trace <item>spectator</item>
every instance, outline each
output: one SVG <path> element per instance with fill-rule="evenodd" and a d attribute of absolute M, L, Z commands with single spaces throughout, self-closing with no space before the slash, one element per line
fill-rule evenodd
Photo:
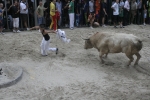
<path fill-rule="evenodd" d="M 9 29 L 12 29 L 13 27 L 13 23 L 12 14 L 11 7 L 13 6 L 10 0 L 8 0 L 7 3 L 7 12 L 9 20 Z"/>
<path fill-rule="evenodd" d="M 36 10 L 36 11 L 38 18 L 38 25 L 42 24 L 46 24 L 44 22 L 44 10 L 48 9 L 43 7 L 42 1 L 39 1 L 39 5 Z"/>
<path fill-rule="evenodd" d="M 50 1 L 48 0 L 46 0 L 45 4 L 44 2 L 44 7 L 47 8 L 44 12 L 45 22 L 46 27 L 50 27 L 49 26 L 51 22 L 51 20 L 49 16 L 50 16 Z"/>
<path fill-rule="evenodd" d="M 114 23 L 114 28 L 117 28 L 117 25 L 116 27 L 118 18 L 119 12 L 119 0 L 116 0 L 116 1 L 112 6 L 111 8 L 113 9 L 113 13 Z"/>
<path fill-rule="evenodd" d="M 148 24 L 150 24 L 150 0 L 148 0 L 147 2 L 148 10 L 147 8 L 148 12 Z"/>
<path fill-rule="evenodd" d="M 130 6 L 129 1 L 131 0 L 127 0 L 125 1 L 124 10 L 124 24 L 127 25 L 129 24 L 129 14 Z"/>
<path fill-rule="evenodd" d="M 142 19 L 141 21 L 142 17 L 141 14 L 142 16 L 142 0 L 140 0 L 138 3 L 138 7 L 137 5 L 138 9 L 138 17 L 137 22 L 138 20 L 137 24 L 141 24 Z"/>
<path fill-rule="evenodd" d="M 34 16 L 34 10 L 33 1 L 31 0 L 27 1 L 29 2 L 29 20 L 30 24 L 29 22 L 31 28 L 32 27 L 33 27 L 35 23 L 34 20 L 35 19 Z"/>
<path fill-rule="evenodd" d="M 69 5 L 69 10 L 68 8 L 69 13 L 70 25 L 70 27 L 71 31 L 74 27 L 74 0 L 72 0 Z"/>
<path fill-rule="evenodd" d="M 77 28 L 80 24 L 81 26 L 81 22 L 82 20 L 81 21 L 82 17 L 81 14 L 82 16 L 81 8 L 82 10 L 82 5 L 80 0 L 77 2 L 77 5 L 76 13 L 75 17 L 76 15 L 76 20 L 75 20 Z"/>
<path fill-rule="evenodd" d="M 102 27 L 106 27 L 105 22 L 105 18 L 107 15 L 107 0 L 103 0 L 105 1 L 102 3 L 101 13 L 102 19 Z"/>
<path fill-rule="evenodd" d="M 19 12 L 20 14 L 19 6 L 17 0 L 15 0 L 14 3 L 14 5 L 12 7 L 12 11 L 13 25 L 13 32 L 15 32 L 19 33 L 20 32 L 18 28 L 19 28 Z"/>
<path fill-rule="evenodd" d="M 1 2 L 0 5 L 0 34 L 3 34 L 4 35 L 3 31 L 2 33 L 3 29 L 3 15 L 4 9 L 1 8 L 3 8 L 3 4 Z"/>
<path fill-rule="evenodd" d="M 95 15 L 96 14 L 90 13 L 88 17 L 88 21 L 90 25 L 90 28 L 93 29 L 92 25 L 93 25 L 95 19 Z"/>
<path fill-rule="evenodd" d="M 89 3 L 89 11 L 90 13 L 94 13 L 94 0 L 90 0 Z"/>
<path fill-rule="evenodd" d="M 86 0 L 84 0 L 83 3 L 82 11 L 83 17 L 83 24 L 86 25 L 87 25 L 87 20 L 88 8 L 88 4 Z"/>
<path fill-rule="evenodd" d="M 56 2 L 56 7 L 60 15 L 60 19 L 58 21 L 58 26 L 60 27 L 61 26 L 62 14 L 62 2 L 59 0 Z"/>
<path fill-rule="evenodd" d="M 100 0 L 96 0 L 95 5 L 95 11 L 96 17 L 96 21 L 99 22 L 100 12 L 100 5 L 101 1 Z"/>
<path fill-rule="evenodd" d="M 143 19 L 143 24 L 145 27 L 146 23 L 147 13 L 146 4 L 146 0 L 143 0 L 142 4 L 142 8 L 143 14 L 142 13 Z"/>
<path fill-rule="evenodd" d="M 134 19 L 137 20 L 135 18 L 137 10 L 137 2 L 134 0 L 131 2 L 131 23 L 134 23 Z"/>
<path fill-rule="evenodd" d="M 55 6 L 56 0 L 53 0 L 50 4 L 50 16 L 52 21 L 50 27 L 50 29 L 54 29 L 55 32 L 57 29 L 57 24 L 56 11 L 57 11 Z"/>
<path fill-rule="evenodd" d="M 63 22 L 66 28 L 67 27 L 68 27 L 69 20 L 67 19 L 69 19 L 68 10 L 70 1 L 66 0 L 63 2 L 62 9 L 63 13 L 62 11 L 63 15 L 61 16 L 63 16 L 62 20 L 63 18 Z"/>
<path fill-rule="evenodd" d="M 28 20 L 28 5 L 26 1 L 27 0 L 22 0 L 20 3 L 20 16 L 22 24 L 24 24 L 25 27 L 28 31 L 29 29 L 27 24 Z"/>
<path fill-rule="evenodd" d="M 122 24 L 123 22 L 123 15 L 124 17 L 123 13 L 124 9 L 122 8 L 124 8 L 124 4 L 123 0 L 121 0 L 119 6 L 119 20 L 120 28 L 124 28 Z"/>

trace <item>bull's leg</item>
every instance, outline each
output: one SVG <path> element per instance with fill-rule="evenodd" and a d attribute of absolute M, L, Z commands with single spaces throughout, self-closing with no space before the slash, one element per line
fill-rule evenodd
<path fill-rule="evenodd" d="M 138 65 L 138 62 L 141 57 L 142 56 L 138 53 L 134 54 L 138 57 L 137 58 L 134 65 Z"/>
<path fill-rule="evenodd" d="M 100 59 L 103 65 L 104 61 L 104 59 L 103 61 L 102 56 L 105 54 L 101 52 L 99 54 Z"/>
<path fill-rule="evenodd" d="M 132 63 L 134 59 L 132 54 L 127 54 L 126 52 L 126 56 L 130 59 L 128 64 L 127 65 L 128 67 L 131 63 L 131 61 Z"/>
<path fill-rule="evenodd" d="M 107 58 L 108 53 L 106 53 L 105 58 Z"/>

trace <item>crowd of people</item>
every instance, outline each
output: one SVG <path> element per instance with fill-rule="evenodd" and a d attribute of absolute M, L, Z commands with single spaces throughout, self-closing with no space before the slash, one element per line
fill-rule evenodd
<path fill-rule="evenodd" d="M 89 27 L 93 30 L 93 25 L 98 26 L 107 27 L 105 26 L 114 24 L 114 28 L 118 28 L 118 24 L 120 28 L 124 28 L 124 26 L 131 24 L 137 24 L 139 25 L 144 24 L 142 25 L 150 24 L 150 0 L 119 0 L 113 0 L 115 1 L 107 0 L 56 0 L 47 0 L 44 4 L 42 0 L 41 1 L 37 0 L 38 2 L 37 8 L 34 7 L 34 0 L 28 0 L 28 2 L 25 0 L 17 1 L 19 0 L 14 0 L 11 2 L 12 0 L 7 0 L 6 8 L 4 2 L 0 1 L 0 32 L 2 33 L 3 29 L 7 27 L 8 25 L 10 30 L 11 28 L 13 32 L 20 32 L 19 28 L 23 26 L 26 30 L 30 30 L 31 27 L 36 26 L 34 20 L 35 19 L 34 12 L 35 14 L 36 12 L 38 25 L 37 26 L 41 24 L 45 24 L 45 27 L 52 29 L 56 31 L 58 29 L 56 28 L 64 27 L 68 27 L 72 30 L 74 29 L 74 25 L 77 27 L 85 26 Z M 6 20 L 9 20 L 7 24 Z"/>

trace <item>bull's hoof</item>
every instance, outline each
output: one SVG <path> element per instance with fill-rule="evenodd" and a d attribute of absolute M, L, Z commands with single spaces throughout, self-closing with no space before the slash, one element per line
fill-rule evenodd
<path fill-rule="evenodd" d="M 135 63 L 134 66 L 138 65 L 138 63 Z"/>

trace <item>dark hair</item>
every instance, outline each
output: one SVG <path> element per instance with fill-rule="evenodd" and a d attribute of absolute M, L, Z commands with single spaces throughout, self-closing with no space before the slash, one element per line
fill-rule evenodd
<path fill-rule="evenodd" d="M 40 26 L 39 24 L 40 28 L 44 28 L 45 26 L 45 24 L 40 24 Z"/>

